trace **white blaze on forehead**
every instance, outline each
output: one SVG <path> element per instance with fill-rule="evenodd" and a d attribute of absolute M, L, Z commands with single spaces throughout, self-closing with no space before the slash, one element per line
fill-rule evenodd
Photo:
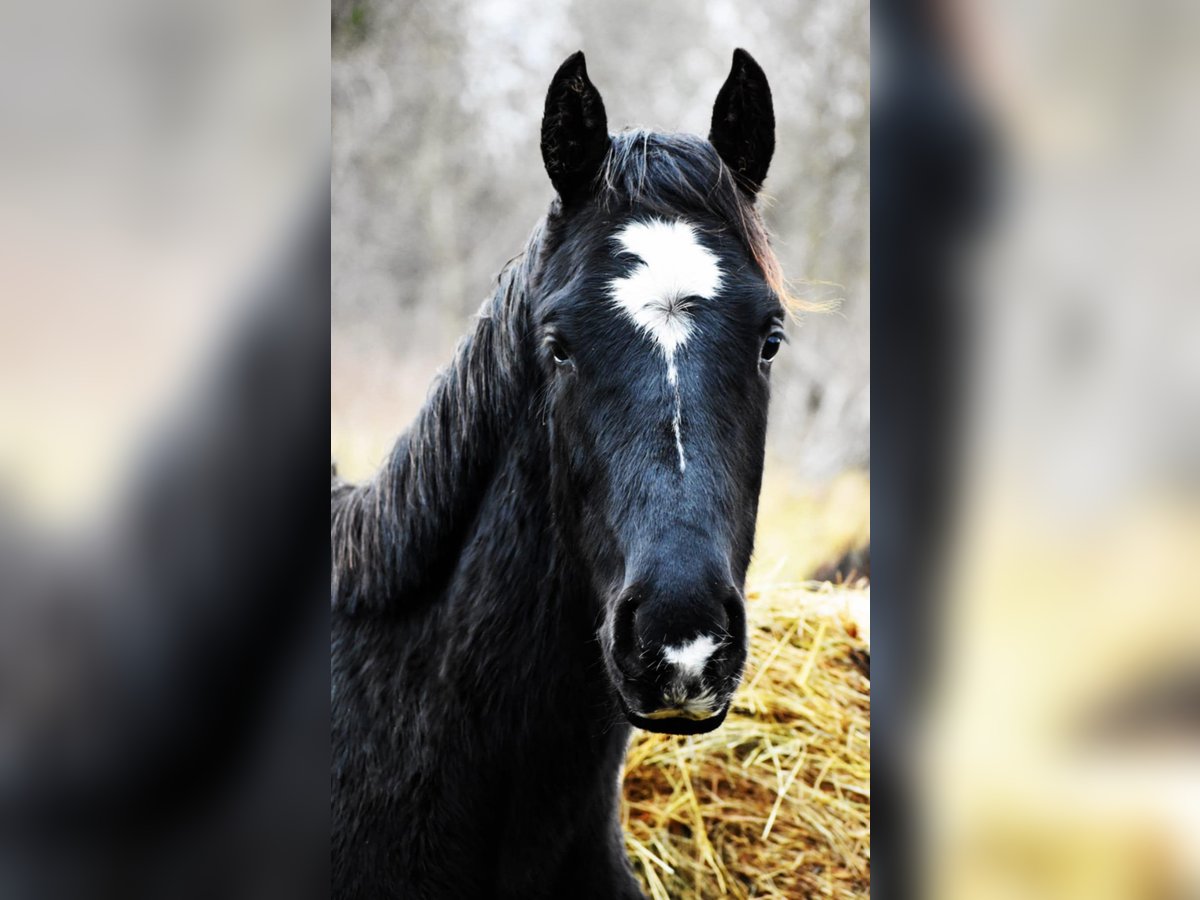
<path fill-rule="evenodd" d="M 695 677 L 700 677 L 709 658 L 720 644 L 710 636 L 700 636 L 687 644 L 676 647 L 663 647 L 663 654 L 667 661 L 676 667 L 683 674 Z"/>
<path fill-rule="evenodd" d="M 652 219 L 626 225 L 614 237 L 622 246 L 622 252 L 637 256 L 642 262 L 626 276 L 614 279 L 610 285 L 612 301 L 646 334 L 660 346 L 669 363 L 691 334 L 692 324 L 686 302 L 691 297 L 712 298 L 719 289 L 722 277 L 717 257 L 697 240 L 693 226 L 681 221 L 670 222 Z"/>
<path fill-rule="evenodd" d="M 642 261 L 627 275 L 613 280 L 610 285 L 611 300 L 637 327 L 660 347 L 666 360 L 668 381 L 675 391 L 675 409 L 672 422 L 681 473 L 687 469 L 682 437 L 682 413 L 675 354 L 691 335 L 692 324 L 688 303 L 690 298 L 712 299 L 720 288 L 722 276 L 717 257 L 698 241 L 693 227 L 686 222 L 651 219 L 628 224 L 614 236 L 622 248 L 618 253 L 634 255 Z"/>

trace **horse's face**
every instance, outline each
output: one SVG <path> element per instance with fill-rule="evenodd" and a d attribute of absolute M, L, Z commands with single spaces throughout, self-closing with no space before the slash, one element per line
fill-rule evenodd
<path fill-rule="evenodd" d="M 546 381 L 544 405 L 562 525 L 571 533 L 588 570 L 577 573 L 606 603 L 600 634 L 609 672 L 632 722 L 647 729 L 705 731 L 719 723 L 740 675 L 746 653 L 743 581 L 751 553 L 763 463 L 771 361 L 781 342 L 782 308 L 736 239 L 703 230 L 703 223 L 635 215 L 610 224 L 607 237 L 558 251 L 573 258 L 563 267 L 580 273 L 539 310 L 537 338 Z"/>
<path fill-rule="evenodd" d="M 719 218 L 630 208 L 617 215 L 585 200 L 573 203 L 560 186 L 563 202 L 549 221 L 554 238 L 543 265 L 545 291 L 535 311 L 535 340 L 545 385 L 542 409 L 549 438 L 558 523 L 574 547 L 583 570 L 568 574 L 603 600 L 598 632 L 609 678 L 631 723 L 648 730 L 687 733 L 710 731 L 722 722 L 747 657 L 743 584 L 751 553 L 763 464 L 771 363 L 782 342 L 783 308 L 741 240 Z"/>

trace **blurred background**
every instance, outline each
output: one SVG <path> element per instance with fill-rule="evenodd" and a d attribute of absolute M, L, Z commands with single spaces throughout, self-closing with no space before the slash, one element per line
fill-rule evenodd
<path fill-rule="evenodd" d="M 325 440 L 328 297 L 329 25 L 327 5 L 269 0 L 0 3 L 0 503 L 0 895 L 7 898 L 322 897 L 328 877 L 328 647 Z"/>
<path fill-rule="evenodd" d="M 804 315 L 790 327 L 791 340 L 775 367 L 760 555 L 800 579 L 867 541 L 870 402 L 868 11 L 865 0 L 748 5 L 732 0 L 657 3 L 459 0 L 438 4 L 335 0 L 333 7 L 333 174 L 331 445 L 340 473 L 354 479 L 372 473 L 423 401 L 433 374 L 446 363 L 505 262 L 516 254 L 553 197 L 537 144 L 545 91 L 560 61 L 581 47 L 607 108 L 610 130 L 640 126 L 707 134 L 713 101 L 729 70 L 732 49 L 745 46 L 763 66 L 773 87 L 778 147 L 764 191 L 763 207 L 784 269 L 800 297 L 834 304 L 833 312 Z"/>
<path fill-rule="evenodd" d="M 248 281 L 260 274 L 316 194 L 328 153 L 328 59 L 313 65 L 328 37 L 323 5 L 308 4 L 307 13 L 273 1 L 162 4 L 125 0 L 99 4 L 65 1 L 31 6 L 4 3 L 0 55 L 9 77 L 0 89 L 4 141 L 0 146 L 0 231 L 5 249 L 0 265 L 0 491 L 39 518 L 64 520 L 105 503 L 152 419 L 162 417 L 244 307 Z"/>
<path fill-rule="evenodd" d="M 1200 896 L 1200 522 L 1200 315 L 1196 235 L 1200 12 L 1194 4 L 1106 2 L 881 2 L 873 5 L 873 253 L 876 388 L 873 445 L 875 644 L 873 657 L 874 876 L 889 885 L 910 874 L 904 896 L 947 898 L 1187 898 Z"/>

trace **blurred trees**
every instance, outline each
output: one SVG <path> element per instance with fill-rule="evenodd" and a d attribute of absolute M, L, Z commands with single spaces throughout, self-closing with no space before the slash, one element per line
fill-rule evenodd
<path fill-rule="evenodd" d="M 868 4 L 865 0 L 750 5 L 731 0 L 585 3 L 580 0 L 446 0 L 440 3 L 337 0 L 333 6 L 333 334 L 332 393 L 334 433 L 358 432 L 377 455 L 404 426 L 506 260 L 516 253 L 553 196 L 538 151 L 538 130 L 545 87 L 557 64 L 576 48 L 586 50 L 590 74 L 604 95 L 611 129 L 637 125 L 707 134 L 711 106 L 736 46 L 745 46 L 765 68 L 774 89 L 778 127 L 777 152 L 766 187 L 765 212 L 786 272 L 804 298 L 841 301 L 835 313 L 805 315 L 777 366 L 769 454 L 803 476 L 820 477 L 869 461 L 869 355 Z"/>

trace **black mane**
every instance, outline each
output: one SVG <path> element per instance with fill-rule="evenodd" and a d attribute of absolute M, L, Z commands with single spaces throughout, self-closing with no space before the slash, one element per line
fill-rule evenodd
<path fill-rule="evenodd" d="M 427 587 L 432 572 L 468 523 L 492 469 L 497 450 L 520 407 L 527 376 L 522 344 L 528 329 L 528 300 L 534 260 L 539 257 L 541 227 L 532 233 L 525 250 L 501 271 L 495 293 L 481 305 L 473 330 L 459 342 L 452 362 L 436 376 L 424 405 L 371 482 L 352 487 L 334 476 L 331 486 L 332 604 L 350 613 L 361 612 L 369 602 L 378 609 L 391 598 Z"/>

